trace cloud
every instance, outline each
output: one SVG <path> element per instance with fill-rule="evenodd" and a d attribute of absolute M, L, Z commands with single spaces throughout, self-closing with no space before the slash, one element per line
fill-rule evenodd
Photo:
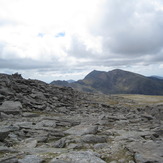
<path fill-rule="evenodd" d="M 124 2 L 117 0 L 109 0 L 104 3 L 103 10 L 100 14 L 102 18 L 97 22 L 97 29 L 95 25 L 95 29 L 94 32 L 99 35 L 103 36 L 104 40 L 103 45 L 104 45 L 104 49 L 108 49 L 112 52 L 116 54 L 133 55 L 141 55 L 149 53 L 153 54 L 159 52 L 162 47 L 163 37 L 162 26 L 163 28 L 163 9 L 159 10 L 156 4 L 155 5 L 153 0 L 149 1 L 143 0 L 130 1 L 128 0 Z"/>
<path fill-rule="evenodd" d="M 1 73 L 3 70 L 16 71 L 17 70 L 29 75 L 30 73 L 40 77 L 47 77 L 46 73 L 50 75 L 55 74 L 55 76 L 62 77 L 66 76 L 67 79 L 72 74 L 77 77 L 94 69 L 107 70 L 114 68 L 143 69 L 147 69 L 147 66 L 154 65 L 158 68 L 163 62 L 163 4 L 162 0 L 127 0 L 123 1 L 117 0 L 60 0 L 4 0 L 0 0 L 0 63 Z M 156 71 L 155 67 L 152 71 Z"/>

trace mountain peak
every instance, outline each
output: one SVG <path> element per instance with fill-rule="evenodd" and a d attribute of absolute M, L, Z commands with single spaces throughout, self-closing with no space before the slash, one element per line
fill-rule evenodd
<path fill-rule="evenodd" d="M 158 80 L 151 78 L 135 73 L 118 69 L 114 69 L 114 70 L 106 72 L 104 71 L 100 71 L 94 70 L 87 75 L 84 79 L 73 83 L 73 85 L 68 85 L 71 87 L 78 88 L 81 90 L 85 91 L 98 92 L 106 94 L 137 94 L 156 95 L 163 95 L 163 80 Z"/>

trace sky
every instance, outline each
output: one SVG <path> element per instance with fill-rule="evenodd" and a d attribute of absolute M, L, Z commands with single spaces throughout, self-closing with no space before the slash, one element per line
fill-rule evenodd
<path fill-rule="evenodd" d="M 147 76 L 156 75 L 163 76 L 163 0 L 74 0 L 0 0 L 0 73 L 12 74 L 17 72 L 21 74 L 24 78 L 37 79 L 47 82 L 55 80 L 81 79 L 93 70 L 109 71 L 117 68 L 141 74 Z"/>

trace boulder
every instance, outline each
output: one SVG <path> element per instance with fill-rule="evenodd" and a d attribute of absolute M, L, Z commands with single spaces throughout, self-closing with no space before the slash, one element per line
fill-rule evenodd
<path fill-rule="evenodd" d="M 4 141 L 5 138 L 9 135 L 10 131 L 8 128 L 0 127 L 0 141 Z"/>
<path fill-rule="evenodd" d="M 80 125 L 73 127 L 69 129 L 66 131 L 65 132 L 66 134 L 77 135 L 82 136 L 80 135 L 91 134 L 96 134 L 98 130 L 98 126 L 90 125 Z"/>
<path fill-rule="evenodd" d="M 42 127 L 54 127 L 55 129 L 56 125 L 56 122 L 53 120 L 42 120 L 41 122 L 37 123 L 37 126 Z"/>
<path fill-rule="evenodd" d="M 81 140 L 83 141 L 81 142 L 90 143 L 106 143 L 107 142 L 106 137 L 107 136 L 102 136 L 90 134 L 82 136 Z"/>
<path fill-rule="evenodd" d="M 162 163 L 163 161 L 163 143 L 161 142 L 155 142 L 150 140 L 143 143 L 144 142 L 133 142 L 127 145 L 127 148 L 134 153 L 135 153 L 135 157 L 136 163 L 145 163 L 149 162 L 153 163 L 157 162 L 155 163 Z"/>
<path fill-rule="evenodd" d="M 43 161 L 43 159 L 35 155 L 26 155 L 23 159 L 19 159 L 18 162 L 19 163 L 42 163 Z"/>
<path fill-rule="evenodd" d="M 53 146 L 56 148 L 64 148 L 66 144 L 66 142 L 65 138 L 63 138 L 59 140 L 54 143 Z"/>
<path fill-rule="evenodd" d="M 69 161 L 71 163 L 107 163 L 101 159 L 97 153 L 89 151 L 77 151 L 79 152 L 74 151 L 69 153 L 63 154 L 62 154 L 56 158 L 55 158 L 52 160 L 50 161 L 53 163 L 55 161 L 57 161 L 57 159 L 62 160 Z"/>
<path fill-rule="evenodd" d="M 18 163 L 18 159 L 15 157 L 10 157 L 6 158 L 0 158 L 0 163 Z"/>
<path fill-rule="evenodd" d="M 22 105 L 19 101 L 6 101 L 2 103 L 2 106 L 0 106 L 0 112 L 3 112 L 7 114 L 20 114 L 21 113 Z"/>

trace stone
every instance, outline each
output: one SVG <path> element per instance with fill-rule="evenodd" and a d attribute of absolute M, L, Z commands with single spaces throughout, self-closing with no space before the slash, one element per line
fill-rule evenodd
<path fill-rule="evenodd" d="M 43 159 L 35 155 L 26 155 L 23 159 L 19 159 L 18 162 L 19 163 L 42 163 L 43 161 Z"/>
<path fill-rule="evenodd" d="M 49 163 L 72 163 L 72 162 L 61 160 L 52 159 Z"/>
<path fill-rule="evenodd" d="M 91 134 L 96 134 L 98 130 L 98 126 L 88 125 L 78 125 L 76 126 L 71 128 L 64 132 L 67 134 L 76 135 L 82 136 L 80 135 Z"/>
<path fill-rule="evenodd" d="M 66 144 L 66 142 L 65 138 L 63 138 L 57 141 L 53 144 L 53 147 L 58 148 L 64 148 Z"/>
<path fill-rule="evenodd" d="M 21 113 L 22 105 L 19 101 L 6 101 L 4 102 L 3 103 L 1 107 L 0 105 L 0 112 L 3 112 L 7 114 L 20 114 Z"/>
<path fill-rule="evenodd" d="M 105 136 L 93 135 L 94 134 L 90 134 L 82 136 L 81 140 L 83 141 L 81 142 L 88 143 L 106 143 L 107 141 Z"/>
<path fill-rule="evenodd" d="M 33 127 L 33 123 L 31 122 L 17 122 L 13 125 L 16 127 L 19 126 L 17 127 L 24 128 L 31 128 L 32 125 Z"/>
<path fill-rule="evenodd" d="M 40 115 L 36 113 L 35 113 L 26 112 L 22 114 L 22 116 L 27 117 L 39 117 Z"/>
<path fill-rule="evenodd" d="M 99 150 L 99 149 L 108 148 L 109 147 L 107 143 L 99 143 L 94 145 L 94 149 Z"/>
<path fill-rule="evenodd" d="M 9 135 L 10 131 L 9 129 L 4 127 L 0 127 L 0 141 L 4 141 L 7 137 Z"/>
<path fill-rule="evenodd" d="M 101 159 L 97 153 L 89 151 L 80 151 L 76 152 L 74 151 L 69 153 L 63 154 L 62 154 L 56 158 L 53 159 L 53 161 L 57 161 L 55 160 L 59 159 L 71 162 L 72 163 L 107 163 Z"/>
<path fill-rule="evenodd" d="M 23 140 L 20 145 L 19 148 L 35 148 L 37 144 L 37 140 L 33 138 L 28 138 L 24 140 Z"/>
<path fill-rule="evenodd" d="M 0 163 L 18 163 L 18 159 L 15 157 L 11 157 L 7 158 L 0 158 Z"/>
<path fill-rule="evenodd" d="M 16 150 L 15 149 L 2 146 L 0 146 L 0 153 L 16 153 L 18 151 Z"/>
<path fill-rule="evenodd" d="M 6 114 L 3 112 L 1 112 L 0 115 L 1 118 L 6 118 L 4 119 L 12 118 L 14 116 L 11 114 Z"/>
<path fill-rule="evenodd" d="M 133 142 L 127 145 L 127 147 L 129 150 L 134 152 L 135 153 L 135 157 L 136 163 L 144 163 L 148 162 L 161 163 L 163 162 L 163 142 L 156 142 L 149 140 L 143 143 L 144 142 Z"/>
<path fill-rule="evenodd" d="M 43 127 L 51 127 L 55 128 L 56 126 L 56 122 L 53 120 L 43 120 L 35 125 L 38 125 L 36 126 Z"/>
<path fill-rule="evenodd" d="M 153 117 L 152 116 L 147 114 L 143 114 L 142 116 L 141 114 L 141 117 L 146 118 L 148 120 L 153 120 Z"/>

